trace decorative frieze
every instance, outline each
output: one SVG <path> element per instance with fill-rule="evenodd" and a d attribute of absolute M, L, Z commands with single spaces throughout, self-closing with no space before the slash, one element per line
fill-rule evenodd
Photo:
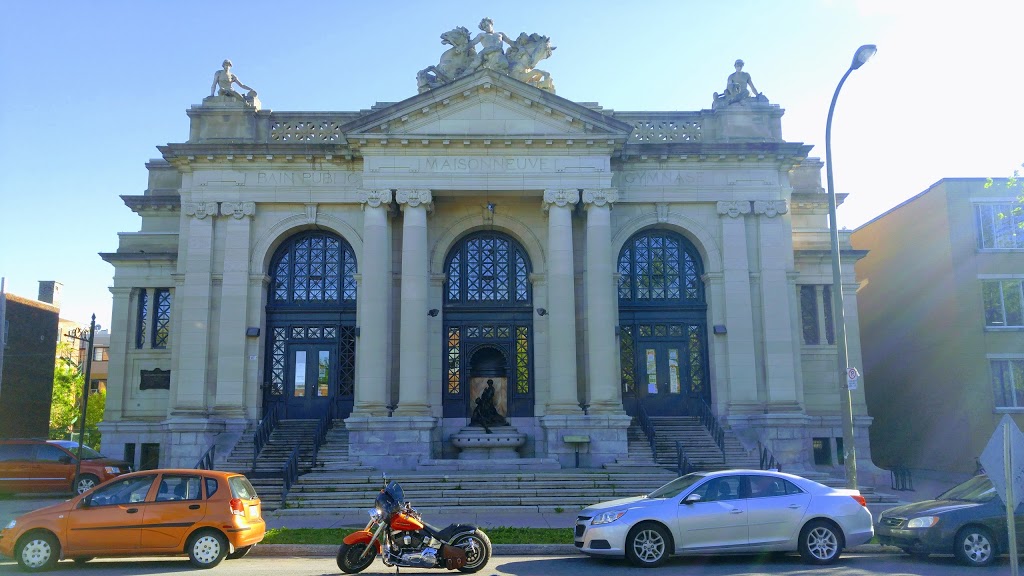
<path fill-rule="evenodd" d="M 401 189 L 396 192 L 395 200 L 401 205 L 411 207 L 417 207 L 422 205 L 430 209 L 432 202 L 432 195 L 430 190 L 426 189 Z"/>
<path fill-rule="evenodd" d="M 786 200 L 760 200 L 754 201 L 753 208 L 755 214 L 759 214 L 771 218 L 781 214 L 786 214 L 788 211 L 788 206 Z"/>
<path fill-rule="evenodd" d="M 579 189 L 549 189 L 544 191 L 543 203 L 543 207 L 546 212 L 552 204 L 559 207 L 565 207 L 569 205 L 575 205 L 579 200 Z"/>
<path fill-rule="evenodd" d="M 716 206 L 718 215 L 727 216 L 732 218 L 736 218 L 742 215 L 750 214 L 751 210 L 751 205 L 750 201 L 719 201 Z"/>
<path fill-rule="evenodd" d="M 640 120 L 635 122 L 630 138 L 634 142 L 652 143 L 673 142 L 697 142 L 702 141 L 702 124 L 697 120 L 661 121 Z"/>
<path fill-rule="evenodd" d="M 392 192 L 388 189 L 378 189 L 376 190 L 364 190 L 360 191 L 360 203 L 364 204 L 369 207 L 374 208 L 389 204 L 392 200 Z"/>
<path fill-rule="evenodd" d="M 270 139 L 274 142 L 339 142 L 343 136 L 340 123 L 335 121 L 316 120 L 310 119 L 306 121 L 276 121 L 271 124 Z"/>
<path fill-rule="evenodd" d="M 246 217 L 254 217 L 255 211 L 255 202 L 222 202 L 221 205 L 220 212 L 222 216 L 229 216 L 235 219 L 240 220 Z"/>
<path fill-rule="evenodd" d="M 182 208 L 185 214 L 201 220 L 209 216 L 216 216 L 218 212 L 218 206 L 216 202 L 202 202 L 198 203 L 184 203 Z"/>
<path fill-rule="evenodd" d="M 618 191 L 615 189 L 584 189 L 582 196 L 584 204 L 600 207 L 614 203 L 618 200 Z"/>

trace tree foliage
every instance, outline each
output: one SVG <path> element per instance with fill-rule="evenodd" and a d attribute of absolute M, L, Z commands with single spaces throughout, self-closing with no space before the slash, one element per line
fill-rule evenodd
<path fill-rule="evenodd" d="M 1007 179 L 1006 188 L 1017 191 L 1017 201 L 1018 205 L 1013 207 L 1011 211 L 1007 213 L 1000 213 L 999 218 L 1006 218 L 1012 216 L 1021 216 L 1024 212 L 1024 181 L 1021 180 L 1021 175 L 1019 170 L 1015 170 L 1010 178 Z M 995 184 L 990 177 L 985 184 L 985 188 L 991 188 Z M 1019 223 L 1019 228 L 1024 228 L 1024 218 Z"/>
<path fill-rule="evenodd" d="M 49 438 L 54 439 L 66 439 L 79 432 L 82 401 L 85 384 L 81 366 L 74 361 L 76 351 L 70 343 L 62 341 L 58 345 L 54 374 L 54 379 L 51 403 L 50 426 Z M 97 425 L 102 419 L 105 406 L 105 391 L 101 391 L 90 394 L 87 407 L 85 444 L 98 450 L 101 437 Z"/>

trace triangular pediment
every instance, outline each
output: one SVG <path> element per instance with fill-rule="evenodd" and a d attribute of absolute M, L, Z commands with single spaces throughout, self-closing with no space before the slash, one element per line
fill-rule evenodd
<path fill-rule="evenodd" d="M 348 139 L 369 138 L 437 138 L 441 137 L 496 138 L 593 138 L 623 140 L 629 136 L 632 126 L 566 99 L 489 70 L 481 70 L 469 76 L 375 111 L 345 126 L 344 130 Z"/>

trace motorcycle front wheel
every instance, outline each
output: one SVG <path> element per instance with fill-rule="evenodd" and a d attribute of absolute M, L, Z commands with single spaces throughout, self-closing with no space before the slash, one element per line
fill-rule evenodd
<path fill-rule="evenodd" d="M 452 544 L 465 550 L 467 557 L 467 561 L 465 565 L 458 569 L 464 573 L 473 573 L 482 569 L 487 563 L 491 555 L 492 549 L 491 542 L 485 533 L 480 530 L 476 530 L 475 532 L 458 537 Z"/>
<path fill-rule="evenodd" d="M 360 557 L 367 548 L 368 543 L 356 543 L 352 544 L 342 544 L 339 548 L 337 556 L 337 566 L 344 572 L 350 574 L 358 573 L 366 569 L 373 561 L 376 555 L 373 551 L 367 552 L 365 556 L 360 559 Z"/>

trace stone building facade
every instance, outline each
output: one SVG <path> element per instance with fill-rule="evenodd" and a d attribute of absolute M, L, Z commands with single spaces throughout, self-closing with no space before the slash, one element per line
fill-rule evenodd
<path fill-rule="evenodd" d="M 761 440 L 785 466 L 811 464 L 813 442 L 842 436 L 835 346 L 832 342 L 827 196 L 820 184 L 821 161 L 808 157 L 811 146 L 782 139 L 782 110 L 762 97 L 694 112 L 618 112 L 568 100 L 487 68 L 402 100 L 357 112 L 275 112 L 229 96 L 214 96 L 189 109 L 189 141 L 159 146 L 162 157 L 148 162 L 149 186 L 143 195 L 122 197 L 142 219 L 139 231 L 121 233 L 118 251 L 102 256 L 115 267 L 113 322 L 103 450 L 118 455 L 125 444 L 159 444 L 161 465 L 192 465 L 211 443 L 229 447 L 272 409 L 282 418 L 343 418 L 353 459 L 408 467 L 459 456 L 451 439 L 467 426 L 486 380 L 495 384 L 497 408 L 524 440 L 515 455 L 573 463 L 573 449 L 563 436 L 589 435 L 582 463 L 595 468 L 626 453 L 627 429 L 638 415 L 689 414 L 705 406 L 752 447 Z M 852 250 L 842 234 L 851 363 L 860 363 Z M 864 394 L 854 392 L 858 459 L 870 463 Z"/>

